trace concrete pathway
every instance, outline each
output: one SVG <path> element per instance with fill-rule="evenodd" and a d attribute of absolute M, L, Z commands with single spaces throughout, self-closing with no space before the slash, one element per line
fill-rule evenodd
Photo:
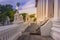
<path fill-rule="evenodd" d="M 31 36 L 27 35 L 29 36 L 25 35 L 23 36 L 18 38 L 18 40 L 54 40 L 50 37 L 45 37 L 38 35 L 29 35 Z"/>

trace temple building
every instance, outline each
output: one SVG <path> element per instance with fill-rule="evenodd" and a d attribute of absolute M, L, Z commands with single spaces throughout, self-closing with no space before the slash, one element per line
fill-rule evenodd
<path fill-rule="evenodd" d="M 26 17 L 27 17 L 26 20 L 28 22 L 24 22 L 23 19 L 23 17 L 21 16 L 19 16 L 19 12 L 17 11 L 14 16 L 14 24 L 6 26 L 0 27 L 0 40 L 60 40 L 60 0 L 35 0 L 36 4 L 35 6 L 37 9 L 36 18 L 37 16 L 37 23 L 31 23 L 30 25 L 31 20 L 30 22 L 31 19 L 28 20 L 27 18 L 29 18 L 28 14 Z M 17 9 L 18 11 L 18 6 Z M 38 24 L 38 25 L 37 26 L 37 24 Z M 8 26 L 9 26 L 9 27 L 8 28 Z"/>
<path fill-rule="evenodd" d="M 37 17 L 38 21 L 37 19 L 38 23 L 40 21 L 42 21 L 47 18 L 52 18 L 54 15 L 54 0 L 36 0 L 36 4 L 37 12 Z"/>
<path fill-rule="evenodd" d="M 46 32 L 49 32 L 48 30 L 49 30 L 49 28 L 52 30 L 50 31 L 51 34 L 50 36 L 52 36 L 54 40 L 60 40 L 60 36 L 59 35 L 60 35 L 59 29 L 60 30 L 59 26 L 60 27 L 60 0 L 36 0 L 36 8 L 37 8 L 37 23 L 41 22 L 41 21 L 45 21 L 46 18 L 48 18 L 52 22 L 51 24 L 53 25 L 50 25 L 50 27 L 48 26 L 49 25 L 49 23 L 46 23 L 45 25 L 41 27 L 41 29 L 42 31 L 41 31 L 42 35 L 46 35 L 47 33 Z M 51 28 L 50 27 L 51 27 Z"/>

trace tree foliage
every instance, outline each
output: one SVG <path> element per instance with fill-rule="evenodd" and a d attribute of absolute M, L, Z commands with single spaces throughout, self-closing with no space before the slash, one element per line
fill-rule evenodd
<path fill-rule="evenodd" d="M 37 20 L 35 16 L 35 14 L 30 14 L 32 15 L 29 15 L 32 20 L 32 17 L 34 22 Z"/>
<path fill-rule="evenodd" d="M 30 16 L 29 14 L 30 18 L 34 18 L 35 16 L 35 14 L 31 14 Z"/>
<path fill-rule="evenodd" d="M 20 3 L 18 1 L 16 5 L 17 5 L 18 8 L 20 5 Z"/>
<path fill-rule="evenodd" d="M 22 14 L 19 14 L 23 16 L 23 20 L 26 21 L 26 19 L 27 13 L 20 13 Z"/>
<path fill-rule="evenodd" d="M 10 22 L 12 22 L 14 18 L 14 13 L 15 13 L 12 7 L 14 7 L 12 5 L 9 4 L 5 5 L 0 5 L 0 24 L 1 22 L 4 23 L 8 15 L 9 19 L 10 17 Z"/>

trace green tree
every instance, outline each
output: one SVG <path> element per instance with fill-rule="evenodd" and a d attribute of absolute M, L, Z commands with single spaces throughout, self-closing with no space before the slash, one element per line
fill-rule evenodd
<path fill-rule="evenodd" d="M 30 16 L 29 14 L 30 18 L 34 18 L 35 16 L 35 14 L 31 14 Z"/>
<path fill-rule="evenodd" d="M 27 13 L 20 13 L 22 14 L 19 14 L 23 16 L 23 20 L 26 21 L 26 19 Z"/>
<path fill-rule="evenodd" d="M 10 5 L 6 5 L 6 11 L 5 11 L 7 16 L 9 16 L 10 20 L 11 23 L 14 19 L 15 10 L 14 12 L 13 7 L 13 6 L 9 4 Z"/>
<path fill-rule="evenodd" d="M 33 21 L 35 22 L 37 20 L 36 16 Z"/>
<path fill-rule="evenodd" d="M 10 21 L 11 23 L 14 19 L 14 15 L 15 11 L 13 9 L 12 5 L 8 4 L 6 5 L 0 5 L 0 24 L 1 22 L 4 26 L 5 19 L 6 21 L 7 15 L 10 19 Z"/>
<path fill-rule="evenodd" d="M 6 21 L 6 17 L 5 13 L 3 14 L 1 14 L 0 17 L 0 23 L 4 25 L 5 19 Z"/>
<path fill-rule="evenodd" d="M 32 15 L 29 15 L 32 20 L 32 17 L 34 22 L 37 20 L 35 16 L 35 14 L 30 14 Z"/>
<path fill-rule="evenodd" d="M 18 8 L 20 5 L 20 3 L 18 1 L 16 5 L 17 5 Z"/>

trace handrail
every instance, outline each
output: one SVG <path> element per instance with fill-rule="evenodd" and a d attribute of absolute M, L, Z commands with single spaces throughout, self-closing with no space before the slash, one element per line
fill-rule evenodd
<path fill-rule="evenodd" d="M 41 25 L 40 31 L 42 36 L 50 36 L 51 29 L 52 27 L 52 23 L 50 19 L 46 22 L 48 23 L 45 23 L 42 27 Z"/>
<path fill-rule="evenodd" d="M 47 23 L 49 19 L 48 19 L 41 25 L 39 26 L 43 26 L 46 22 Z"/>
<path fill-rule="evenodd" d="M 48 18 L 45 22 L 38 27 L 38 29 L 36 29 L 36 31 L 40 30 L 40 26 L 41 28 L 44 24 L 45 25 L 46 22 L 47 23 L 49 19 Z"/>
<path fill-rule="evenodd" d="M 22 31 L 23 33 L 24 31 L 27 27 L 27 24 L 21 23 L 20 24 L 16 24 L 4 26 L 0 27 L 0 40 L 15 40 L 20 36 L 22 35 Z"/>
<path fill-rule="evenodd" d="M 16 25 L 12 25 L 4 26 L 0 27 L 0 40 L 8 40 L 17 33 L 19 32 L 18 29 L 19 28 L 18 25 L 14 24 Z"/>

